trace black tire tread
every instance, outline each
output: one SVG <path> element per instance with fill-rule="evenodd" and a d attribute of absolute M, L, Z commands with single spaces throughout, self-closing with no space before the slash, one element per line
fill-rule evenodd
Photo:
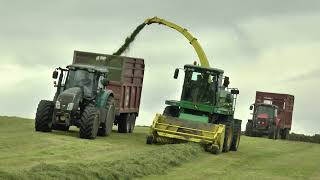
<path fill-rule="evenodd" d="M 52 128 L 51 123 L 52 123 L 52 119 L 54 107 L 54 103 L 52 101 L 42 100 L 41 100 L 38 105 L 35 121 L 35 129 L 36 131 L 47 132 L 51 132 Z"/>
<path fill-rule="evenodd" d="M 80 122 L 80 133 L 79 131 L 80 138 L 91 139 L 97 138 L 96 137 L 97 134 L 94 134 L 94 121 L 96 120 L 95 116 L 96 116 L 97 111 L 95 107 L 89 105 L 89 106 L 86 107 L 82 114 Z"/>

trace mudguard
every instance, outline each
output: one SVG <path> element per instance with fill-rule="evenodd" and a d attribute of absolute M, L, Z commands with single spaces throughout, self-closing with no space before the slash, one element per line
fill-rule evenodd
<path fill-rule="evenodd" d="M 107 101 L 109 97 L 109 96 L 113 96 L 113 94 L 112 90 L 104 90 L 100 91 L 97 95 L 96 100 L 96 107 L 98 108 L 102 108 L 106 107 Z"/>

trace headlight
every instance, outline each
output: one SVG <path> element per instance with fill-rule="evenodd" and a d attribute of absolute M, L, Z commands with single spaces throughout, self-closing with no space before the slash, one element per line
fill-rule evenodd
<path fill-rule="evenodd" d="M 56 109 L 60 109 L 60 102 L 58 101 L 56 101 L 55 107 Z"/>
<path fill-rule="evenodd" d="M 69 103 L 67 109 L 67 110 L 71 111 L 73 109 L 74 103 Z"/>

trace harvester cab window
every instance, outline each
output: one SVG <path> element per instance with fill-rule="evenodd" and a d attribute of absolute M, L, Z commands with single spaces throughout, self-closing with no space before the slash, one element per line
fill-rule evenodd
<path fill-rule="evenodd" d="M 191 101 L 195 103 L 200 103 L 211 104 L 216 101 L 214 101 L 216 86 L 216 76 L 213 75 L 206 72 L 200 72 L 186 71 L 185 81 L 184 90 L 182 97 L 182 101 L 183 100 Z"/>

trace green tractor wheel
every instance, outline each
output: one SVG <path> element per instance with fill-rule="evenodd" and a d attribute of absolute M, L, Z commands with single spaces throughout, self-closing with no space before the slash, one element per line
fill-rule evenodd
<path fill-rule="evenodd" d="M 111 134 L 113 125 L 115 118 L 115 111 L 114 98 L 110 96 L 108 99 L 106 109 L 106 117 L 105 122 L 101 123 L 101 126 L 99 127 L 97 135 L 100 136 L 109 136 Z"/>
<path fill-rule="evenodd" d="M 82 114 L 80 124 L 80 138 L 90 139 L 94 139 L 96 138 L 99 126 L 99 117 L 100 115 L 98 110 L 94 107 L 89 105 L 90 106 L 87 106 Z"/>
<path fill-rule="evenodd" d="M 229 151 L 231 147 L 233 136 L 233 132 L 234 128 L 233 119 L 231 118 L 227 118 L 221 123 L 225 125 L 225 134 L 223 148 L 222 152 L 229 152 Z"/>
<path fill-rule="evenodd" d="M 35 121 L 35 129 L 36 131 L 47 132 L 51 132 L 52 128 L 52 119 L 54 107 L 54 103 L 51 101 L 41 100 L 39 104 L 38 105 Z"/>

